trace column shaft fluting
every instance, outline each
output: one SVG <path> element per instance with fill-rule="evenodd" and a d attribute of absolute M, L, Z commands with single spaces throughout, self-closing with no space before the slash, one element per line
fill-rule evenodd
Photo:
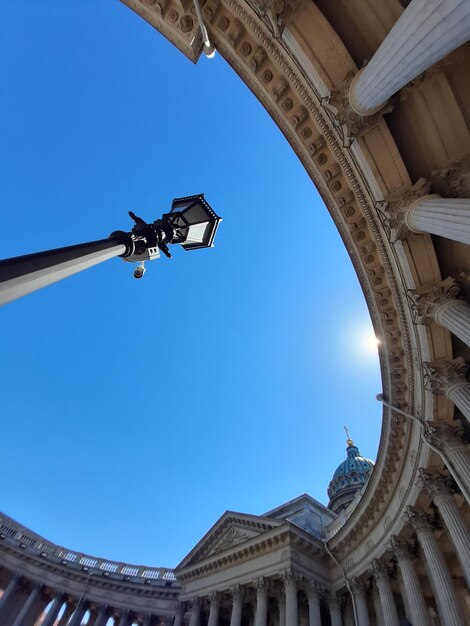
<path fill-rule="evenodd" d="M 176 612 L 174 618 L 173 626 L 182 626 L 183 616 L 183 612 L 181 607 L 179 607 Z"/>
<path fill-rule="evenodd" d="M 350 97 L 351 106 L 358 114 L 365 115 L 373 113 L 401 88 L 443 57 L 462 44 L 470 37 L 470 5 L 467 0 L 412 0 L 386 37 L 370 61 L 351 86 Z"/>
<path fill-rule="evenodd" d="M 399 626 L 399 621 L 396 607 L 388 576 L 384 573 L 376 577 L 376 584 L 380 597 L 380 601 L 383 611 L 383 621 L 385 626 Z"/>
<path fill-rule="evenodd" d="M 383 615 L 382 607 L 380 601 L 380 597 L 377 590 L 375 590 L 373 594 L 373 602 L 377 626 L 384 626 Z"/>
<path fill-rule="evenodd" d="M 445 198 L 438 196 L 431 196 L 427 195 L 420 198 L 415 201 L 408 210 L 405 217 L 407 227 L 412 231 L 420 233 L 424 232 L 441 236 L 445 238 L 470 244 L 470 199 L 452 198 Z"/>
<path fill-rule="evenodd" d="M 238 590 L 232 593 L 232 610 L 231 615 L 230 626 L 241 626 L 242 610 L 242 597 L 241 592 Z"/>
<path fill-rule="evenodd" d="M 466 526 L 465 522 L 454 498 L 451 494 L 437 494 L 432 497 L 438 508 L 456 550 L 457 557 L 458 557 L 468 585 L 470 589 L 470 535 Z"/>
<path fill-rule="evenodd" d="M 256 605 L 255 622 L 255 626 L 267 626 L 267 594 L 266 583 L 263 581 L 258 583 L 257 588 Z"/>
<path fill-rule="evenodd" d="M 403 581 L 403 587 L 407 598 L 413 626 L 429 626 L 429 615 L 427 607 L 417 575 L 413 564 L 410 558 L 405 558 L 398 556 L 398 563 Z"/>
<path fill-rule="evenodd" d="M 200 618 L 200 604 L 198 600 L 195 600 L 193 603 L 189 622 L 189 626 L 199 626 Z"/>
<path fill-rule="evenodd" d="M 286 626 L 286 609 L 285 596 L 283 599 L 279 600 L 279 626 Z"/>
<path fill-rule="evenodd" d="M 0 599 L 0 614 L 5 608 L 8 604 L 16 589 L 19 580 L 19 576 L 14 576 L 10 581 L 3 594 Z"/>
<path fill-rule="evenodd" d="M 448 329 L 453 334 L 461 340 L 467 345 L 470 346 L 470 307 L 462 300 L 456 299 L 442 305 L 436 310 L 435 319 L 438 324 Z"/>
<path fill-rule="evenodd" d="M 331 621 L 331 626 L 342 626 L 341 608 L 339 603 L 336 598 L 331 598 L 329 604 L 330 613 Z"/>
<path fill-rule="evenodd" d="M 118 623 L 119 626 L 129 626 L 129 618 L 130 618 L 128 610 L 126 610 L 122 612 Z"/>
<path fill-rule="evenodd" d="M 287 579 L 285 583 L 286 611 L 286 626 L 298 626 L 298 612 L 297 591 L 297 587 L 295 581 L 291 579 Z"/>
<path fill-rule="evenodd" d="M 55 595 L 52 603 L 43 622 L 42 622 L 41 626 L 53 626 L 56 620 L 63 603 L 63 594 L 60 592 Z"/>
<path fill-rule="evenodd" d="M 460 609 L 453 585 L 451 576 L 444 558 L 432 531 L 417 529 L 417 536 L 424 553 L 429 575 L 433 585 L 437 605 L 440 619 L 443 626 L 461 626 L 465 621 Z"/>
<path fill-rule="evenodd" d="M 362 626 L 369 626 L 370 622 L 366 596 L 361 592 L 354 593 L 355 608 L 356 612 L 357 622 Z"/>
<path fill-rule="evenodd" d="M 98 612 L 94 626 L 106 626 L 107 623 L 109 619 L 108 612 L 108 607 L 106 606 L 100 606 L 98 610 Z"/>
<path fill-rule="evenodd" d="M 23 626 L 25 622 L 26 618 L 38 596 L 40 590 L 39 586 L 34 586 L 31 591 L 26 601 L 23 605 L 20 611 L 13 622 L 11 626 Z"/>
<path fill-rule="evenodd" d="M 215 593 L 211 599 L 210 605 L 210 609 L 208 621 L 208 626 L 218 626 L 219 606 L 219 597 Z"/>
<path fill-rule="evenodd" d="M 446 392 L 446 397 L 458 407 L 459 409 L 470 423 L 470 383 L 464 382 L 458 382 L 460 383 L 455 383 L 449 386 L 448 390 Z"/>
<path fill-rule="evenodd" d="M 309 620 L 309 626 L 321 626 L 321 620 L 320 599 L 319 594 L 316 592 L 309 591 L 308 596 Z"/>

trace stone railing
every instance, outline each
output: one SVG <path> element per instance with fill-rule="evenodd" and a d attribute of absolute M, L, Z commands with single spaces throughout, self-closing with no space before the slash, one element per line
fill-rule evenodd
<path fill-rule="evenodd" d="M 28 553 L 65 566 L 93 574 L 136 583 L 144 583 L 148 585 L 165 586 L 178 585 L 172 569 L 164 568 L 156 568 L 140 565 L 135 565 L 103 559 L 67 549 L 52 543 L 20 525 L 7 516 L 0 514 L 0 541 L 17 547 Z"/>

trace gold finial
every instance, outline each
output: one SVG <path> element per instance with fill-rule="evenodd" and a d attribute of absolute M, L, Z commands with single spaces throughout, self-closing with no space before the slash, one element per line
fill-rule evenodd
<path fill-rule="evenodd" d="M 349 430 L 345 425 L 344 428 L 344 429 L 346 433 L 347 437 L 347 445 L 349 446 L 353 446 L 354 444 L 351 438 L 350 439 Z"/>

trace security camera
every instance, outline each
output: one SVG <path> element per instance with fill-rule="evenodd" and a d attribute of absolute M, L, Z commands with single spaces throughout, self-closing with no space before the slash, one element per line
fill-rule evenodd
<path fill-rule="evenodd" d="M 142 278 L 146 270 L 146 269 L 143 262 L 141 263 L 139 263 L 139 264 L 134 271 L 134 276 L 137 280 L 138 279 Z"/>

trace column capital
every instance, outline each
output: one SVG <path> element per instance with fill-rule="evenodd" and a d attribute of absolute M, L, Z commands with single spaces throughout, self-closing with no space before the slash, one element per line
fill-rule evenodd
<path fill-rule="evenodd" d="M 453 479 L 437 471 L 430 471 L 423 468 L 418 468 L 418 476 L 417 485 L 421 488 L 428 492 L 431 497 L 442 496 L 451 496 L 455 492 Z"/>
<path fill-rule="evenodd" d="M 433 393 L 446 396 L 456 387 L 467 384 L 466 377 L 468 370 L 468 365 L 462 356 L 452 360 L 438 360 L 431 362 L 427 362 L 423 363 L 425 382 L 425 387 Z"/>
<path fill-rule="evenodd" d="M 389 576 L 388 575 L 388 568 L 382 563 L 375 558 L 371 562 L 369 569 L 369 571 L 372 575 L 376 581 L 383 580 L 388 580 Z"/>
<path fill-rule="evenodd" d="M 294 572 L 292 568 L 289 568 L 281 573 L 281 577 L 286 587 L 288 585 L 293 585 L 297 586 L 300 580 L 300 577 Z"/>
<path fill-rule="evenodd" d="M 470 198 L 470 156 L 467 156 L 462 159 L 453 163 L 444 169 L 436 170 L 432 172 L 430 178 L 433 185 L 440 193 L 450 198 Z"/>
<path fill-rule="evenodd" d="M 307 582 L 306 589 L 308 598 L 309 597 L 318 597 L 324 593 L 325 592 L 325 588 L 318 583 L 319 582 L 314 579 L 308 579 Z"/>
<path fill-rule="evenodd" d="M 258 594 L 267 594 L 268 590 L 268 582 L 266 578 L 264 577 L 260 577 L 254 581 L 254 585 Z"/>
<path fill-rule="evenodd" d="M 427 534 L 434 535 L 433 525 L 433 521 L 431 517 L 427 514 L 421 511 L 410 506 L 407 506 L 403 519 L 411 525 L 418 535 Z"/>
<path fill-rule="evenodd" d="M 350 583 L 351 589 L 352 589 L 355 596 L 361 596 L 365 597 L 367 594 L 368 588 L 366 584 L 362 581 L 356 577 L 351 579 Z"/>
<path fill-rule="evenodd" d="M 243 599 L 244 591 L 244 589 L 242 585 L 238 584 L 233 586 L 230 589 L 230 593 L 234 599 Z"/>
<path fill-rule="evenodd" d="M 460 421 L 456 420 L 452 424 L 438 420 L 436 421 L 425 421 L 423 435 L 426 441 L 441 451 L 446 444 L 452 446 L 452 447 L 464 445 L 464 440 L 465 430 Z"/>
<path fill-rule="evenodd" d="M 213 605 L 217 606 L 219 604 L 220 600 L 220 593 L 217 591 L 213 591 L 213 592 L 209 594 L 210 605 L 212 606 Z"/>
<path fill-rule="evenodd" d="M 433 321 L 436 321 L 436 314 L 440 308 L 456 300 L 459 294 L 460 289 L 457 283 L 451 276 L 439 283 L 427 285 L 417 290 L 409 290 L 408 295 L 412 310 L 415 323 L 424 324 L 428 324 Z"/>
<path fill-rule="evenodd" d="M 366 116 L 362 115 L 352 106 L 350 98 L 351 90 L 351 86 L 360 74 L 362 70 L 358 72 L 349 71 L 341 85 L 332 91 L 329 96 L 322 99 L 322 104 L 339 133 L 342 139 L 344 147 L 350 147 L 356 137 L 360 136 L 366 131 L 372 127 L 377 125 L 383 114 L 391 112 L 393 109 L 392 103 L 388 103 L 385 107 L 380 107 L 370 115 Z"/>
<path fill-rule="evenodd" d="M 414 561 L 414 556 L 410 544 L 396 536 L 392 536 L 389 542 L 390 549 L 398 561 L 398 562 L 409 561 Z"/>
<path fill-rule="evenodd" d="M 327 597 L 328 599 L 328 603 L 330 607 L 340 609 L 341 605 L 341 601 L 336 594 L 336 593 L 330 590 L 328 593 Z"/>
<path fill-rule="evenodd" d="M 201 598 L 197 596 L 195 596 L 189 600 L 191 610 L 198 609 L 201 607 Z"/>
<path fill-rule="evenodd" d="M 389 239 L 392 243 L 410 236 L 414 233 L 409 227 L 406 217 L 413 204 L 422 197 L 429 195 L 430 191 L 430 185 L 424 178 L 420 178 L 415 184 L 407 189 L 389 195 L 382 201 L 376 202 L 376 207 L 383 226 Z"/>

